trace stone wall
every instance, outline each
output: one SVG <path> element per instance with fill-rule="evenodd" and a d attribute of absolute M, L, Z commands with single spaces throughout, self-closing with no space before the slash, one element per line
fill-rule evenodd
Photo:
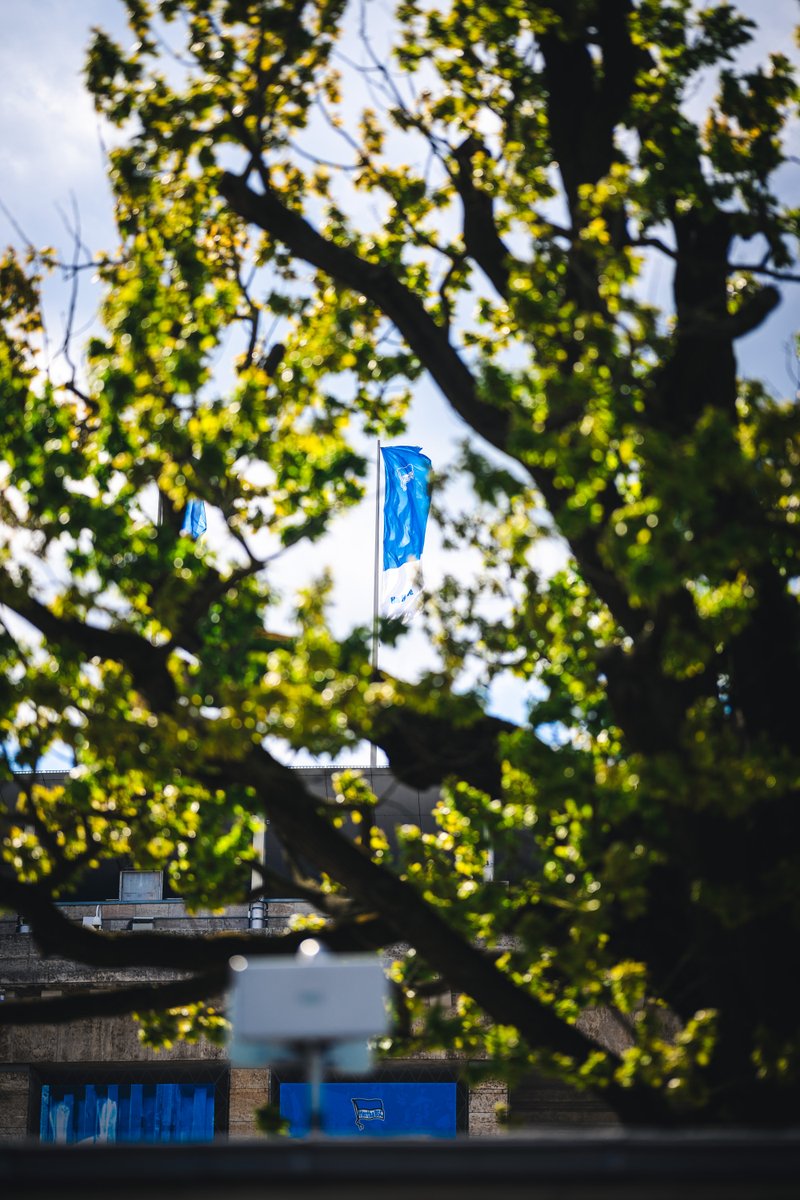
<path fill-rule="evenodd" d="M 265 1069 L 249 1069 L 233 1068 L 230 1073 L 229 1125 L 228 1134 L 229 1138 L 236 1139 L 251 1138 L 258 1135 L 255 1119 L 255 1111 L 267 1102 L 269 1093 L 269 1072 Z"/>
<path fill-rule="evenodd" d="M 10 1066 L 0 1065 L 0 1141 L 16 1141 L 25 1137 L 27 1133 L 29 1097 L 29 1070 Z"/>
<path fill-rule="evenodd" d="M 551 1129 L 555 1127 L 620 1127 L 620 1121 L 616 1114 L 602 1103 L 602 1097 L 590 1092 L 577 1090 L 564 1083 L 532 1073 L 510 1089 L 508 1099 L 510 1128 L 515 1131 L 522 1129 Z"/>
<path fill-rule="evenodd" d="M 504 1125 L 501 1119 L 508 1102 L 508 1090 L 505 1083 L 495 1080 L 486 1080 L 470 1088 L 468 1107 L 468 1132 L 470 1136 L 495 1136 L 504 1131 Z"/>

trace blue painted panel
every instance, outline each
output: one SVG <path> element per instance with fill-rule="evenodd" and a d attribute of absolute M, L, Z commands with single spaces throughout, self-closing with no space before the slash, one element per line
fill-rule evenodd
<path fill-rule="evenodd" d="M 412 1135 L 426 1135 L 440 1137 L 454 1137 L 456 1133 L 456 1083 L 382 1083 L 374 1082 L 328 1083 L 322 1085 L 322 1127 L 325 1133 L 336 1136 L 381 1137 Z M 291 1136 L 302 1137 L 309 1132 L 309 1088 L 307 1084 L 281 1083 L 280 1088 L 280 1114 L 289 1121 Z"/>
<path fill-rule="evenodd" d="M 40 1128 L 40 1141 L 51 1141 L 49 1135 L 50 1090 L 49 1085 L 43 1085 L 41 1093 Z"/>
<path fill-rule="evenodd" d="M 212 1140 L 214 1135 L 214 1086 L 210 1084 L 86 1083 L 82 1084 L 55 1083 L 42 1086 L 40 1124 L 41 1141 L 62 1143 L 163 1142 L 202 1142 Z"/>

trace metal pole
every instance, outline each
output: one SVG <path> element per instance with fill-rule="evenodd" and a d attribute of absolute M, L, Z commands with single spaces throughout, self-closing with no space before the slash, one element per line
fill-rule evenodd
<path fill-rule="evenodd" d="M 375 521 L 374 572 L 372 650 L 372 677 L 377 680 L 378 670 L 379 640 L 379 564 L 380 542 L 380 506 L 381 484 L 381 445 L 378 439 L 376 454 L 376 498 Z M 373 741 L 370 748 L 370 770 L 374 770 L 377 764 L 377 747 Z"/>
<path fill-rule="evenodd" d="M 322 1094 L 323 1072 L 323 1049 L 319 1043 L 311 1042 L 306 1049 L 306 1073 L 309 1089 L 309 1133 L 313 1135 L 322 1133 Z"/>
<path fill-rule="evenodd" d="M 251 901 L 249 909 L 249 929 L 265 929 L 267 924 L 267 904 L 263 894 L 264 884 L 263 873 L 254 867 L 251 872 Z M 253 835 L 253 847 L 256 853 L 256 861 L 263 867 L 265 863 L 265 840 L 266 828 L 263 824 Z"/>

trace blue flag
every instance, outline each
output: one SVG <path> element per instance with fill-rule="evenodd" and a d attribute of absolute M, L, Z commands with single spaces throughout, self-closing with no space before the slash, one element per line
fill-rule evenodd
<path fill-rule="evenodd" d="M 181 535 L 187 535 L 196 540 L 206 531 L 207 525 L 204 502 L 197 499 L 189 499 L 184 513 L 182 526 L 180 531 Z"/>
<path fill-rule="evenodd" d="M 431 460 L 420 452 L 420 446 L 381 447 L 385 471 L 385 486 L 383 540 L 383 615 L 409 623 L 422 603 L 422 579 L 420 561 L 423 552 L 427 519 L 430 505 L 430 481 Z"/>

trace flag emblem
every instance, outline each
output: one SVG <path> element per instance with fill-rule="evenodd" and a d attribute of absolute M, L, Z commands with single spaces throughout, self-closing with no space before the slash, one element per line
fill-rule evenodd
<path fill-rule="evenodd" d="M 378 1120 L 385 1121 L 384 1101 L 380 1098 L 350 1098 L 354 1109 L 356 1127 L 360 1130 L 364 1130 L 364 1122 Z"/>

